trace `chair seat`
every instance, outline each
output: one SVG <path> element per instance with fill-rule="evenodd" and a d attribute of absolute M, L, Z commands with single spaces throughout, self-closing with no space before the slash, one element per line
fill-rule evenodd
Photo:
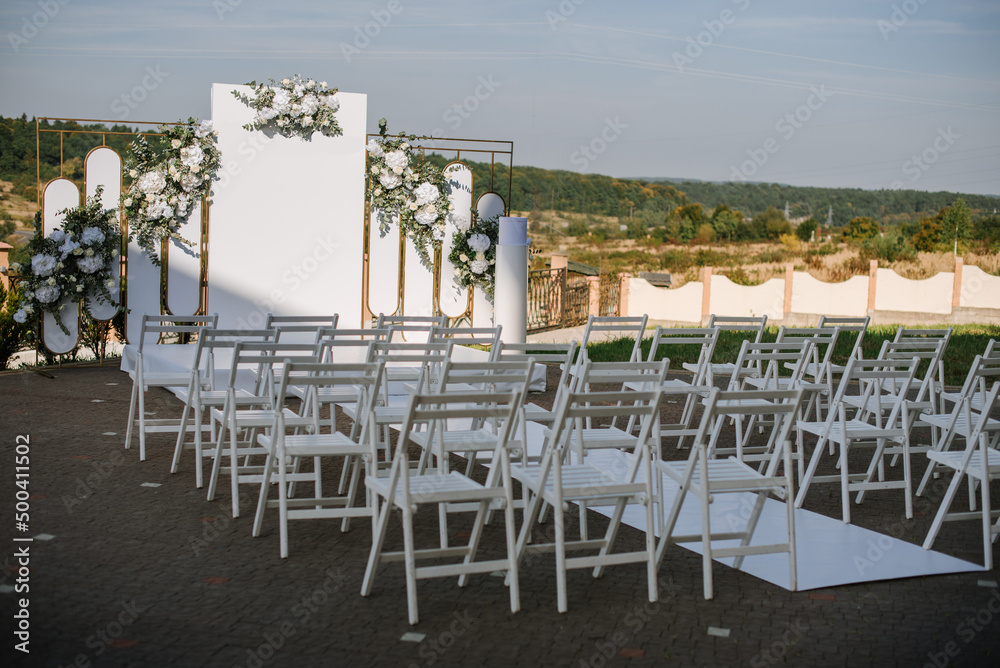
<path fill-rule="evenodd" d="M 458 472 L 418 474 L 411 472 L 409 476 L 410 496 L 418 499 L 423 498 L 437 502 L 473 501 L 482 499 L 484 495 L 502 498 L 506 492 L 501 488 L 488 488 Z M 365 478 L 366 487 L 383 498 L 388 497 L 391 478 L 370 475 Z M 401 489 L 401 480 L 396 486 L 393 501 L 398 505 L 403 504 L 404 496 Z"/>
<path fill-rule="evenodd" d="M 369 448 L 364 444 L 357 443 L 344 434 L 338 432 L 330 434 L 308 434 L 288 435 L 284 436 L 284 445 L 285 453 L 290 456 L 332 456 L 365 455 L 369 453 Z M 272 439 L 270 435 L 260 434 L 257 439 L 258 443 L 269 450 L 272 445 Z"/>
<path fill-rule="evenodd" d="M 931 450 L 927 452 L 928 458 L 935 462 L 957 470 L 961 467 L 961 462 L 966 453 L 962 451 L 954 451 L 940 452 Z M 978 449 L 971 457 L 966 473 L 981 480 L 985 480 L 982 451 Z M 987 450 L 986 475 L 997 476 L 1000 472 L 1000 452 L 989 447 Z"/>
<path fill-rule="evenodd" d="M 489 430 L 482 429 L 471 431 L 448 431 L 438 435 L 446 452 L 464 452 L 494 450 L 497 444 L 497 437 Z M 426 449 L 432 447 L 429 441 L 429 432 L 412 432 L 409 439 Z M 434 438 L 436 446 L 438 437 Z"/>
<path fill-rule="evenodd" d="M 942 429 L 947 429 L 953 416 L 949 414 L 925 414 L 920 416 L 919 421 L 925 423 L 930 426 Z M 971 432 L 969 421 L 964 413 L 960 413 L 955 422 L 954 427 L 957 434 L 963 437 L 967 437 Z M 989 418 L 983 430 L 987 432 L 993 432 L 1000 431 L 1000 420 Z"/>
<path fill-rule="evenodd" d="M 982 411 L 984 396 L 981 391 L 977 391 L 970 397 L 970 404 L 972 409 L 978 412 Z M 962 401 L 963 397 L 961 392 L 941 392 L 940 396 L 947 401 L 954 403 L 958 403 Z"/>
<path fill-rule="evenodd" d="M 561 469 L 562 485 L 563 491 L 562 496 L 565 501 L 580 498 L 592 499 L 602 497 L 617 497 L 639 493 L 645 491 L 645 483 L 638 482 L 634 483 L 623 482 L 596 466 L 586 463 L 582 464 L 564 464 Z M 523 484 L 530 486 L 538 481 L 542 465 L 534 464 L 516 465 L 511 467 L 512 476 Z M 554 498 L 554 477 L 551 472 L 546 479 L 546 487 L 543 493 L 544 498 L 551 503 Z"/>
<path fill-rule="evenodd" d="M 274 423 L 276 412 L 272 409 L 247 409 L 236 411 L 236 422 L 240 428 L 269 427 Z M 282 408 L 285 419 L 286 427 L 303 427 L 312 424 L 310 419 L 301 417 L 289 408 Z M 220 409 L 212 409 L 212 418 L 223 423 L 226 419 L 226 414 Z"/>
<path fill-rule="evenodd" d="M 731 492 L 744 491 L 757 491 L 770 488 L 784 490 L 784 478 L 769 478 L 734 457 L 708 460 L 708 474 L 710 490 Z M 657 462 L 657 468 L 678 482 L 682 480 L 688 468 L 688 461 Z M 690 485 L 691 491 L 696 492 L 700 489 L 701 467 L 700 461 L 695 466 Z"/>
<path fill-rule="evenodd" d="M 592 449 L 623 448 L 630 449 L 635 445 L 636 437 L 617 427 L 602 427 L 600 428 L 586 428 L 575 431 L 573 443 L 577 443 L 577 437 L 582 438 L 584 449 Z M 550 438 L 552 432 L 551 428 L 546 428 L 543 433 L 546 439 Z"/>
<path fill-rule="evenodd" d="M 179 386 L 187 387 L 191 379 L 191 373 L 166 373 L 144 372 L 143 377 L 143 384 L 148 387 L 154 386 L 158 387 Z M 208 379 L 202 379 L 203 386 L 207 386 Z M 135 381 L 134 373 L 130 372 L 130 373 Z"/>
<path fill-rule="evenodd" d="M 903 428 L 880 429 L 861 420 L 847 420 L 846 425 L 846 437 L 851 440 L 881 439 L 902 440 L 905 434 Z M 796 423 L 796 428 L 818 436 L 822 435 L 826 426 L 824 422 L 809 422 L 801 421 Z M 845 436 L 839 422 L 834 422 L 828 435 L 829 440 L 839 443 L 845 442 Z"/>

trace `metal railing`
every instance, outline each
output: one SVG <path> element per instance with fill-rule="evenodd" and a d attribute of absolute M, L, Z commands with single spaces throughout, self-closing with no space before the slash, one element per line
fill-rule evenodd
<path fill-rule="evenodd" d="M 568 280 L 566 268 L 529 271 L 527 303 L 527 332 L 535 332 L 575 326 L 585 324 L 591 309 L 590 284 L 586 279 Z M 618 315 L 621 280 L 619 274 L 601 275 L 599 285 L 601 290 L 600 315 Z"/>

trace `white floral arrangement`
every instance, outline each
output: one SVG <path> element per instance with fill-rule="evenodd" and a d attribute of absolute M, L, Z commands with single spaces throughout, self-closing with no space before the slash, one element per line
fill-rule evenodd
<path fill-rule="evenodd" d="M 133 239 L 148 253 L 154 264 L 159 265 L 159 244 L 164 237 L 172 238 L 185 246 L 191 247 L 191 242 L 179 235 L 178 230 L 187 220 L 194 206 L 209 194 L 212 182 L 221 163 L 221 153 L 216 144 L 216 135 L 211 122 L 190 118 L 185 122 L 159 126 L 160 145 L 156 151 L 140 133 L 130 146 L 126 164 L 131 183 L 121 199 L 121 206 L 129 221 L 129 240 Z"/>
<path fill-rule="evenodd" d="M 401 231 L 412 240 L 423 266 L 432 268 L 432 250 L 444 240 L 446 218 L 451 208 L 450 187 L 440 168 L 414 156 L 412 143 L 418 137 L 402 135 L 385 135 L 386 125 L 383 118 L 380 122 L 381 136 L 370 140 L 367 145 L 368 169 L 366 182 L 367 196 L 378 217 L 380 233 L 384 236 L 390 228 L 394 216 L 398 216 Z"/>
<path fill-rule="evenodd" d="M 335 116 L 341 104 L 335 96 L 339 89 L 328 87 L 325 81 L 319 82 L 296 75 L 276 81 L 272 79 L 266 84 L 252 81 L 245 85 L 253 87 L 253 95 L 249 96 L 237 90 L 232 91 L 234 96 L 257 112 L 252 122 L 243 126 L 246 130 L 258 130 L 262 128 L 274 128 L 285 137 L 298 136 L 308 138 L 315 131 L 332 136 L 342 135 L 342 130 Z"/>
<path fill-rule="evenodd" d="M 454 279 L 457 284 L 463 287 L 479 286 L 492 304 L 494 294 L 496 251 L 499 233 L 499 215 L 484 219 L 479 218 L 477 212 L 473 209 L 470 217 L 455 214 L 451 219 L 456 229 L 452 239 L 452 249 L 448 257 L 454 267 Z"/>
<path fill-rule="evenodd" d="M 67 297 L 70 303 L 94 300 L 104 303 L 114 303 L 110 291 L 119 281 L 118 259 L 121 247 L 121 236 L 114 209 L 103 209 L 101 202 L 103 187 L 98 187 L 95 194 L 84 205 L 59 211 L 65 215 L 63 228 L 52 231 L 47 237 L 42 236 L 40 222 L 36 223 L 36 234 L 28 243 L 27 250 L 30 255 L 30 266 L 13 263 L 10 268 L 21 275 L 20 288 L 23 292 L 23 301 L 13 317 L 16 322 L 23 323 L 38 318 L 44 311 L 53 314 L 63 333 L 70 333 L 60 317 Z"/>

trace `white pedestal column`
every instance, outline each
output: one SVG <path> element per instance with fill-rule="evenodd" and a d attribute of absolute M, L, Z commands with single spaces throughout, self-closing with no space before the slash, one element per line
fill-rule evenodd
<path fill-rule="evenodd" d="M 527 238 L 527 218 L 519 217 L 499 217 L 499 235 L 496 253 L 494 309 L 495 315 L 495 323 L 502 326 L 501 340 L 510 343 L 522 343 L 526 342 L 527 308 L 528 249 Z"/>

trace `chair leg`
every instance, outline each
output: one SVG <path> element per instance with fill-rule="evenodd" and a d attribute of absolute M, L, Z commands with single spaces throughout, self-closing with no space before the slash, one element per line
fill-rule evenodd
<path fill-rule="evenodd" d="M 138 402 L 137 393 L 139 386 L 135 383 L 133 383 L 130 400 L 129 416 L 126 430 L 125 449 L 130 449 L 131 445 L 132 435 L 135 425 L 135 417 L 136 407 Z"/>
<path fill-rule="evenodd" d="M 258 537 L 260 533 L 269 495 L 269 488 L 274 465 L 274 448 L 268 454 L 265 461 L 261 484 L 252 532 L 252 537 Z"/>
<path fill-rule="evenodd" d="M 392 503 L 388 498 L 382 502 L 373 533 L 372 546 L 362 584 L 361 595 L 366 596 L 370 595 L 373 586 L 376 570 L 378 566 L 391 512 Z"/>
<path fill-rule="evenodd" d="M 186 427 L 190 408 L 190 403 L 186 402 L 181 415 L 179 423 L 179 428 L 170 470 L 171 474 L 177 474 L 182 452 L 185 444 Z"/>
<path fill-rule="evenodd" d="M 416 562 L 413 529 L 413 516 L 409 508 L 403 507 L 402 512 L 404 547 L 404 558 L 409 624 L 414 625 L 419 622 L 417 599 L 417 593 Z"/>
<path fill-rule="evenodd" d="M 564 515 L 560 499 L 556 499 L 556 503 L 550 504 L 553 510 L 555 533 L 555 547 L 557 594 L 557 608 L 560 613 L 565 613 L 568 609 L 567 584 L 565 525 Z"/>
<path fill-rule="evenodd" d="M 146 457 L 145 440 L 146 429 L 145 428 L 145 414 L 144 405 L 145 389 L 140 384 L 138 398 L 138 412 L 139 430 L 138 432 L 140 448 L 140 461 L 145 461 Z"/>
<path fill-rule="evenodd" d="M 272 446 L 275 453 L 274 458 L 278 465 L 279 521 L 279 526 L 281 558 L 287 558 L 288 554 L 288 503 L 287 468 L 285 461 L 284 447 L 279 447 L 277 442 L 279 435 L 273 435 Z M 266 483 L 262 483 L 262 494 L 266 494 Z"/>

